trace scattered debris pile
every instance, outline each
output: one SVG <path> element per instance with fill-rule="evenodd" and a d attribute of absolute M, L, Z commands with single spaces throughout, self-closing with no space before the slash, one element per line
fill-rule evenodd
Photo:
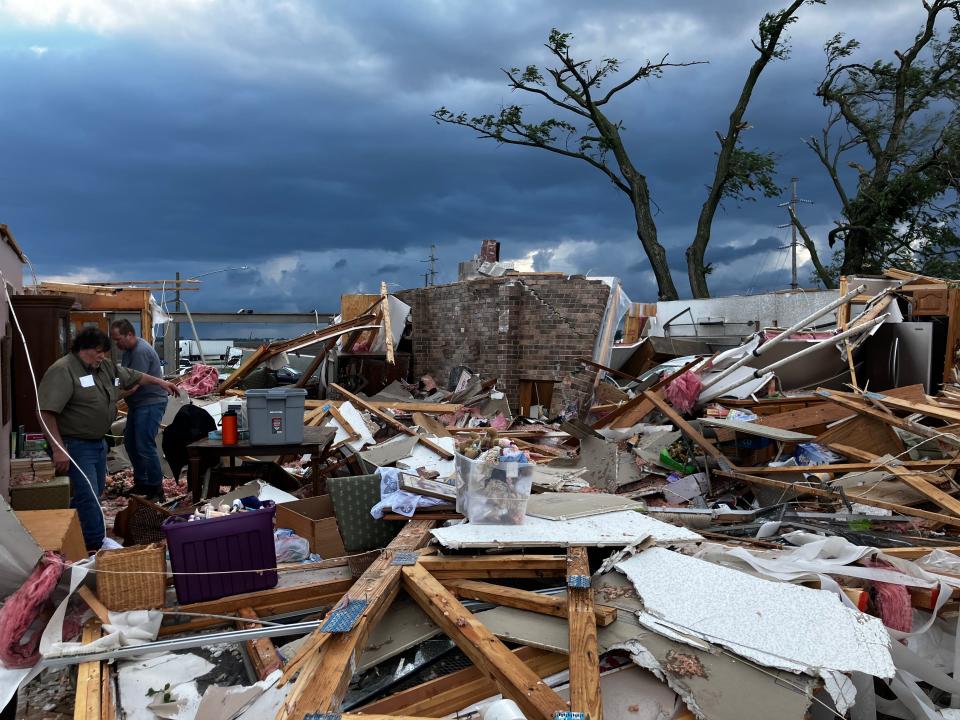
<path fill-rule="evenodd" d="M 243 378 L 281 354 L 319 347 L 299 384 L 317 391 L 303 403 L 304 444 L 286 441 L 266 463 L 264 448 L 241 438 L 242 463 L 201 465 L 201 451 L 224 451 L 215 436 L 192 440 L 188 484 L 172 478 L 164 505 L 131 499 L 124 533 L 128 547 L 84 559 L 63 553 L 72 520 L 0 512 L 10 569 L 4 594 L 15 593 L 45 558 L 64 565 L 60 591 L 47 593 L 54 611 L 37 620 L 39 662 L 32 668 L 4 670 L 10 692 L 38 671 L 77 666 L 76 715 L 187 718 L 427 717 L 622 718 L 949 718 L 960 694 L 956 652 L 960 565 L 960 502 L 955 474 L 960 457 L 960 291 L 943 281 L 892 270 L 882 278 L 848 279 L 835 301 L 786 328 L 765 329 L 714 355 L 664 358 L 633 337 L 626 364 L 609 367 L 610 352 L 576 360 L 593 383 L 589 399 L 577 407 L 521 398 L 463 358 L 455 368 L 384 375 L 381 364 L 362 382 L 347 382 L 334 365 L 345 356 L 355 381 L 359 356 L 380 353 L 395 368 L 418 315 L 385 291 L 322 331 L 260 347 L 212 395 L 179 401 L 203 408 L 215 419 L 239 406 L 242 432 L 257 421 L 241 389 Z M 882 344 L 886 332 L 936 326 L 922 360 Z M 103 603 L 107 567 L 119 568 L 111 588 L 138 599 L 150 581 L 163 599 L 120 609 Z M 170 555 L 162 571 L 144 570 L 145 546 L 166 539 Z M 241 648 L 248 668 L 210 656 L 209 647 Z M 256 574 L 257 590 L 238 591 L 228 574 Z M 170 528 L 186 526 L 204 536 L 173 541 Z M 275 513 L 274 524 L 252 529 L 243 523 Z M 43 465 L 23 464 L 22 472 L 43 478 Z M 890 362 L 876 373 L 873 360 L 884 349 Z M 70 621 L 83 622 L 80 637 L 70 636 Z"/>

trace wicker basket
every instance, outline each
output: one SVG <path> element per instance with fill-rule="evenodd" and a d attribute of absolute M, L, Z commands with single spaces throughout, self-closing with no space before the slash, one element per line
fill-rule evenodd
<path fill-rule="evenodd" d="M 103 550 L 96 553 L 97 595 L 107 608 L 114 611 L 122 611 L 160 608 L 165 604 L 166 579 L 166 556 L 164 542 L 113 550 Z"/>
<path fill-rule="evenodd" d="M 381 555 L 382 551 L 378 549 L 359 554 L 351 555 L 347 556 L 347 562 L 353 579 L 359 578 L 377 558 Z"/>

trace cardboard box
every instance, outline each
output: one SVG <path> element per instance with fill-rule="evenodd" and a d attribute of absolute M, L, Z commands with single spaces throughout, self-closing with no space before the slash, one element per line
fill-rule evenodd
<path fill-rule="evenodd" d="M 325 559 L 345 556 L 346 554 L 329 494 L 277 505 L 276 511 L 276 527 L 281 528 L 288 528 L 298 535 L 307 539 L 310 543 L 310 550 Z"/>
<path fill-rule="evenodd" d="M 42 549 L 57 551 L 68 561 L 79 561 L 87 558 L 86 548 L 78 515 L 75 509 L 55 509 L 53 510 L 18 511 L 14 513 L 23 526 L 27 530 Z"/>
<path fill-rule="evenodd" d="M 26 510 L 69 509 L 71 491 L 69 478 L 64 476 L 55 478 L 49 481 L 20 486 L 10 487 L 11 506 L 15 511 Z"/>

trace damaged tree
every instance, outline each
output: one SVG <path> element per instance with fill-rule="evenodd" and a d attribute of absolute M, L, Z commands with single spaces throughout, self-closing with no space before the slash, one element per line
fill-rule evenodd
<path fill-rule="evenodd" d="M 552 30 L 545 46 L 561 64 L 544 70 L 534 65 L 504 70 L 510 89 L 541 97 L 575 119 L 550 118 L 537 122 L 527 121 L 522 105 L 503 106 L 498 113 L 470 116 L 465 113 L 455 113 L 442 106 L 433 115 L 439 121 L 471 128 L 482 137 L 503 143 L 537 148 L 584 161 L 605 174 L 618 190 L 629 198 L 633 211 L 637 235 L 649 261 L 658 285 L 658 296 L 662 301 L 678 298 L 664 247 L 658 241 L 647 177 L 637 167 L 622 138 L 623 121 L 609 119 L 605 106 L 621 91 L 646 78 L 660 78 L 667 68 L 694 66 L 702 61 L 671 63 L 665 55 L 658 63 L 650 61 L 604 92 L 600 89 L 620 71 L 620 61 L 609 57 L 594 66 L 591 60 L 571 57 L 572 34 Z M 704 260 L 714 216 L 724 198 L 744 201 L 757 191 L 770 198 L 780 193 L 773 180 L 774 160 L 770 154 L 742 148 L 739 134 L 750 126 L 742 120 L 760 75 L 771 60 L 786 57 L 787 52 L 781 38 L 785 28 L 797 19 L 796 13 L 804 3 L 822 3 L 826 0 L 794 0 L 785 10 L 766 14 L 759 24 L 759 39 L 753 43 L 760 55 L 750 68 L 724 136 L 718 133 L 720 144 L 713 180 L 699 218 L 694 240 L 686 253 L 690 285 L 694 297 L 709 297 L 706 276 L 710 269 Z M 556 90 L 548 89 L 548 75 Z"/>
<path fill-rule="evenodd" d="M 774 154 L 745 149 L 740 142 L 740 133 L 751 126 L 743 119 L 759 77 L 769 62 L 774 59 L 785 59 L 790 51 L 782 39 L 785 28 L 797 20 L 796 13 L 805 2 L 823 4 L 826 0 L 795 0 L 787 8 L 773 13 L 767 13 L 759 23 L 759 39 L 752 44 L 759 54 L 748 72 L 736 105 L 730 115 L 726 134 L 716 133 L 720 144 L 712 183 L 708 188 L 707 197 L 701 209 L 693 241 L 686 251 L 689 281 L 693 297 L 706 298 L 710 296 L 706 277 L 710 268 L 705 262 L 705 253 L 710 239 L 713 220 L 722 201 L 726 198 L 739 202 L 752 199 L 752 193 L 758 192 L 769 198 L 778 196 L 781 190 L 774 181 L 775 165 Z"/>
<path fill-rule="evenodd" d="M 955 274 L 960 269 L 956 254 L 960 247 L 956 224 L 960 207 L 957 201 L 960 137 L 956 104 L 960 88 L 960 0 L 936 0 L 924 3 L 926 18 L 909 49 L 894 52 L 896 61 L 877 60 L 868 65 L 851 59 L 860 44 L 839 34 L 826 43 L 826 75 L 816 92 L 830 112 L 821 136 L 806 140 L 824 167 L 840 200 L 842 216 L 827 236 L 831 247 L 840 239 L 843 249 L 841 262 L 838 254 L 832 271 L 841 274 L 873 273 L 892 263 L 924 273 Z M 856 174 L 854 191 L 849 193 L 840 166 L 841 158 Z M 936 30 L 939 20 L 951 23 L 944 38 Z"/>
<path fill-rule="evenodd" d="M 644 78 L 660 78 L 666 68 L 691 66 L 698 62 L 668 63 L 665 56 L 657 64 L 649 61 L 620 83 L 601 94 L 602 84 L 620 70 L 620 62 L 615 58 L 607 58 L 594 68 L 589 59 L 575 61 L 570 54 L 571 34 L 552 29 L 545 47 L 561 62 L 559 67 L 546 70 L 560 94 L 547 90 L 543 72 L 535 65 L 504 70 L 512 89 L 540 96 L 568 113 L 580 117 L 583 129 L 563 119 L 552 118 L 536 123 L 528 122 L 520 105 L 502 107 L 499 113 L 470 117 L 464 113 L 455 114 L 443 106 L 433 113 L 438 121 L 469 127 L 478 132 L 481 138 L 493 139 L 498 142 L 540 148 L 561 155 L 582 160 L 604 173 L 616 187 L 630 199 L 636 224 L 636 232 L 650 263 L 658 285 L 658 297 L 663 300 L 678 299 L 678 294 L 672 278 L 665 250 L 658 240 L 646 176 L 636 168 L 621 138 L 623 122 L 610 120 L 602 109 L 618 93 Z M 611 154 L 616 167 L 608 162 Z"/>

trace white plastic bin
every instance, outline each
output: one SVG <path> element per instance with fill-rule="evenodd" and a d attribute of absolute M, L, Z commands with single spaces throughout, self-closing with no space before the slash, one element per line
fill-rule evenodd
<path fill-rule="evenodd" d="M 250 444 L 255 445 L 284 444 L 301 443 L 304 437 L 304 415 L 306 390 L 298 388 L 273 388 L 269 389 L 251 389 L 246 392 L 247 406 L 247 418 L 250 434 Z"/>
<path fill-rule="evenodd" d="M 470 522 L 477 524 L 523 524 L 527 504 L 531 491 L 535 465 L 528 463 L 508 462 L 493 464 L 472 460 L 458 453 L 456 457 L 457 479 L 457 511 L 463 513 Z"/>

